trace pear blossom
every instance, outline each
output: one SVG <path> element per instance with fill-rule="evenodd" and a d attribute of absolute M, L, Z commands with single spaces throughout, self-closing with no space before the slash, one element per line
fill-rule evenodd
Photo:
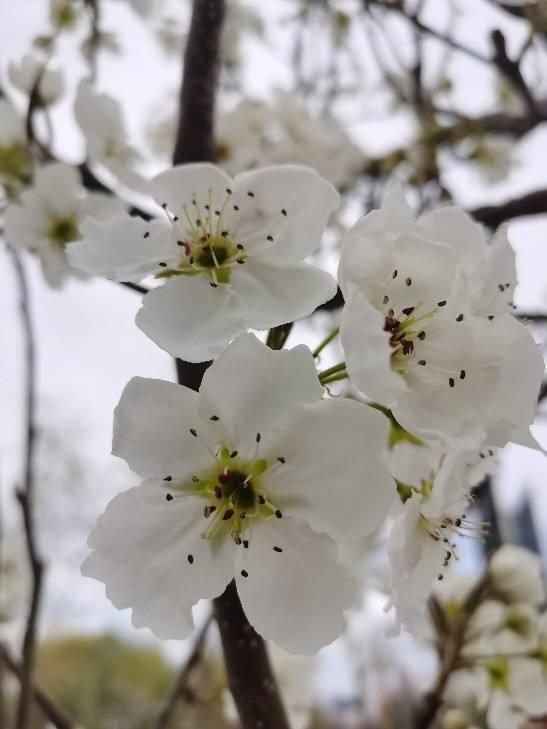
<path fill-rule="evenodd" d="M 38 92 L 39 96 L 38 100 L 41 105 L 46 106 L 50 105 L 59 99 L 64 90 L 64 85 L 62 73 L 60 71 L 44 68 L 44 63 L 33 56 L 27 54 L 18 62 L 10 62 L 8 65 L 8 77 L 11 83 L 24 93 L 30 95 L 33 90 L 37 80 L 40 76 Z"/>
<path fill-rule="evenodd" d="M 305 105 L 292 95 L 279 93 L 276 98 L 274 131 L 278 138 L 277 143 L 271 145 L 270 156 L 272 163 L 290 161 L 312 166 L 323 176 L 338 188 L 349 186 L 364 169 L 366 165 L 364 153 L 352 140 L 338 120 L 330 114 L 315 118 L 309 113 Z"/>
<path fill-rule="evenodd" d="M 533 657 L 509 656 L 499 655 L 475 664 L 470 668 L 457 671 L 450 677 L 447 689 L 447 697 L 464 693 L 473 697 L 478 707 L 486 712 L 486 726 L 490 729 L 524 729 L 530 717 L 541 717 L 547 712 L 547 686 L 543 662 Z"/>
<path fill-rule="evenodd" d="M 90 216 L 98 218 L 108 218 L 124 209 L 124 205 L 113 197 L 97 193 L 86 193 L 81 184 L 78 172 L 74 168 L 58 163 L 52 163 L 37 169 L 33 187 L 26 190 L 19 196 L 18 201 L 8 206 L 5 215 L 5 227 L 6 237 L 13 246 L 30 250 L 38 255 L 44 276 L 51 287 L 59 288 L 69 276 L 81 277 L 81 273 L 71 268 L 66 257 L 66 246 L 69 242 L 78 240 L 82 222 Z"/>
<path fill-rule="evenodd" d="M 78 86 L 74 109 L 76 120 L 86 140 L 88 155 L 91 161 L 105 166 L 120 182 L 137 191 L 144 191 L 146 186 L 144 178 L 132 169 L 139 158 L 137 152 L 127 141 L 128 135 L 120 106 L 116 100 L 108 95 L 95 92 L 89 83 L 85 81 Z"/>
<path fill-rule="evenodd" d="M 493 554 L 489 564 L 489 572 L 493 591 L 498 599 L 511 603 L 516 601 L 528 603 L 535 606 L 542 604 L 546 598 L 541 557 L 518 545 L 505 544 Z"/>
<path fill-rule="evenodd" d="M 263 103 L 249 99 L 244 99 L 233 109 L 227 113 L 219 115 L 217 126 L 216 156 L 220 165 L 232 174 L 255 168 L 268 162 L 268 158 L 265 148 L 264 131 L 267 127 L 271 118 L 271 110 Z"/>
<path fill-rule="evenodd" d="M 29 181 L 31 174 L 31 163 L 26 144 L 26 135 L 23 122 L 13 107 L 4 99 L 0 99 L 0 182 L 10 196 L 14 195 L 24 183 Z"/>
<path fill-rule="evenodd" d="M 485 527 L 468 519 L 466 513 L 470 500 L 470 467 L 476 455 L 468 453 L 451 453 L 439 455 L 436 449 L 402 443 L 397 446 L 397 456 L 392 458 L 391 469 L 396 480 L 401 501 L 400 510 L 393 523 L 388 549 L 391 570 L 389 607 L 395 608 L 398 624 L 421 638 L 429 632 L 426 604 L 436 580 L 443 580 L 448 567 L 458 559 L 456 539 L 466 536 L 479 537 Z"/>
<path fill-rule="evenodd" d="M 393 185 L 388 191 L 381 209 L 364 216 L 345 236 L 338 276 L 346 301 L 341 324 L 341 338 L 350 379 L 357 388 L 377 402 L 391 409 L 400 425 L 423 438 L 441 440 L 451 447 L 468 449 L 483 441 L 488 447 L 500 447 L 511 441 L 533 446 L 535 442 L 529 432 L 544 368 L 543 358 L 529 331 L 509 313 L 516 281 L 514 254 L 503 229 L 488 247 L 483 231 L 457 207 L 445 207 L 415 218 L 399 186 Z"/>
<path fill-rule="evenodd" d="M 232 339 L 249 328 L 263 330 L 307 316 L 319 305 L 335 295 L 335 283 L 331 276 L 303 260 L 317 249 L 330 214 L 338 206 L 339 197 L 332 186 L 311 169 L 292 165 L 260 169 L 231 178 L 214 165 L 200 163 L 179 166 L 152 179 L 151 190 L 164 209 L 165 219 L 150 223 L 125 216 L 106 221 L 89 220 L 83 227 L 83 240 L 69 248 L 69 258 L 72 264 L 84 271 L 123 281 L 138 281 L 151 274 L 162 283 L 146 295 L 135 320 L 140 329 L 171 355 L 193 362 L 205 361 L 220 354 Z"/>
<path fill-rule="evenodd" d="M 335 639 L 343 629 L 343 611 L 353 603 L 355 585 L 337 559 L 336 541 L 373 531 L 385 518 L 396 490 L 383 458 L 388 422 L 380 413 L 349 400 L 323 399 L 311 353 L 303 344 L 291 350 L 272 351 L 250 334 L 241 335 L 206 371 L 199 394 L 182 386 L 158 380 L 135 378 L 128 383 L 115 412 L 113 451 L 146 481 L 112 499 L 88 540 L 92 551 L 82 566 L 82 572 L 105 583 L 108 598 L 120 609 L 132 608 L 135 627 L 147 626 L 162 638 L 185 638 L 192 630 L 191 606 L 200 599 L 218 597 L 234 577 L 245 612 L 257 631 L 293 653 L 311 653 Z"/>

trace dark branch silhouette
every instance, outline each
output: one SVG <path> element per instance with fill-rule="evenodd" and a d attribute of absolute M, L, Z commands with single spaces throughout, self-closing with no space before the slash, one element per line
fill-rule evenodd
<path fill-rule="evenodd" d="M 20 679 L 20 689 L 15 720 L 15 729 L 27 729 L 29 721 L 37 626 L 41 597 L 44 566 L 38 551 L 36 540 L 36 526 L 34 516 L 35 448 L 36 429 L 35 422 L 36 369 L 34 335 L 31 315 L 28 285 L 24 269 L 18 254 L 14 249 L 10 248 L 19 291 L 20 306 L 24 344 L 25 368 L 25 430 L 24 469 L 22 483 L 16 489 L 16 496 L 21 509 L 27 554 L 32 576 L 31 595 L 23 640 Z"/>

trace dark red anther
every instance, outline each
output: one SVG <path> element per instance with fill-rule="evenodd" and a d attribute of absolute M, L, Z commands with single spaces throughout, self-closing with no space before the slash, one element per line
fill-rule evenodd
<path fill-rule="evenodd" d="M 222 490 L 220 486 L 215 486 L 214 491 L 217 498 L 217 499 L 221 499 L 223 495 L 223 494 Z"/>
<path fill-rule="evenodd" d="M 401 343 L 403 344 L 402 351 L 404 355 L 412 354 L 414 350 L 414 343 L 410 340 L 405 340 Z"/>
<path fill-rule="evenodd" d="M 228 509 L 224 514 L 222 519 L 225 521 L 231 519 L 234 513 L 234 512 L 232 509 Z"/>
<path fill-rule="evenodd" d="M 393 332 L 399 327 L 400 323 L 397 319 L 390 317 L 386 316 L 385 318 L 383 330 L 387 332 Z"/>
<path fill-rule="evenodd" d="M 218 479 L 221 484 L 227 484 L 230 478 L 229 474 L 223 474 L 225 473 L 218 475 Z"/>

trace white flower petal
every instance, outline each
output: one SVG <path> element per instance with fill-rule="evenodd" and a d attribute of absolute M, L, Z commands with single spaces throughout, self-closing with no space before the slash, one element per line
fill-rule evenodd
<path fill-rule="evenodd" d="M 279 266 L 249 258 L 244 265 L 237 266 L 232 272 L 231 282 L 235 291 L 239 293 L 249 309 L 249 326 L 255 329 L 263 330 L 302 318 L 309 315 L 321 304 L 332 298 L 336 292 L 336 284 L 331 275 L 307 263 Z"/>
<path fill-rule="evenodd" d="M 194 437 L 189 429 L 200 430 L 200 421 L 197 409 L 198 394 L 188 388 L 166 381 L 135 377 L 126 385 L 114 415 L 113 454 L 125 459 L 131 469 L 143 477 L 190 476 L 213 465 L 213 458 L 201 438 Z"/>
<path fill-rule="evenodd" d="M 49 247 L 48 241 L 43 237 L 43 227 L 48 223 L 44 219 L 35 192 L 28 189 L 22 196 L 24 206 L 16 203 L 8 205 L 5 214 L 5 235 L 12 246 L 19 248 L 28 248 L 35 251 L 39 249 Z"/>
<path fill-rule="evenodd" d="M 386 229 L 392 233 L 398 233 L 409 227 L 414 223 L 415 213 L 408 203 L 402 185 L 398 180 L 394 179 L 386 188 L 382 202 L 381 210 L 385 215 L 385 221 Z"/>
<path fill-rule="evenodd" d="M 537 447 L 529 431 L 529 427 L 534 421 L 537 405 L 537 400 L 545 368 L 542 351 L 527 328 L 512 316 L 507 314 L 498 317 L 492 322 L 487 322 L 490 326 L 492 336 L 497 338 L 500 353 L 504 354 L 494 397 L 487 411 L 488 419 L 496 433 L 497 441 L 490 440 L 489 445 L 503 446 L 509 441 L 518 441 L 532 447 Z"/>
<path fill-rule="evenodd" d="M 192 362 L 203 362 L 218 356 L 228 345 L 231 340 L 248 328 L 248 310 L 241 298 L 232 288 L 226 285 L 211 286 L 209 281 L 202 277 L 176 276 L 163 285 L 152 290 L 144 297 L 142 306 L 136 317 L 136 325 L 159 346 L 173 356 Z"/>
<path fill-rule="evenodd" d="M 49 213 L 60 216 L 74 213 L 77 206 L 78 194 L 82 188 L 80 176 L 76 169 L 61 163 L 51 163 L 37 169 L 35 179 L 35 187 Z"/>
<path fill-rule="evenodd" d="M 340 329 L 340 337 L 351 382 L 364 394 L 389 407 L 404 393 L 406 387 L 402 377 L 391 369 L 390 360 L 392 351 L 389 343 L 390 334 L 384 331 L 384 315 L 369 303 L 365 295 L 355 287 L 350 287 L 343 311 Z"/>
<path fill-rule="evenodd" d="M 351 283 L 366 287 L 369 281 L 387 282 L 393 271 L 393 249 L 394 235 L 386 229 L 386 216 L 384 210 L 375 210 L 363 217 L 346 232 L 342 244 L 342 254 L 340 260 L 338 274 L 338 282 L 345 296 Z"/>
<path fill-rule="evenodd" d="M 119 281 L 140 281 L 149 274 L 159 271 L 158 264 L 166 257 L 171 257 L 171 230 L 169 225 L 160 221 L 147 222 L 137 217 L 132 217 L 125 214 L 105 220 L 97 220 L 93 218 L 87 218 L 80 227 L 82 240 L 67 247 L 67 254 L 71 265 L 85 272 L 102 276 Z"/>
<path fill-rule="evenodd" d="M 427 213 L 419 217 L 416 223 L 417 232 L 430 240 L 441 242 L 449 246 L 457 259 L 460 266 L 468 273 L 478 266 L 480 260 L 486 249 L 486 241 L 482 227 L 476 223 L 460 208 L 456 206 L 445 206 Z"/>
<path fill-rule="evenodd" d="M 240 550 L 237 559 L 236 578 L 239 596 L 248 619 L 261 635 L 274 641 L 291 653 L 310 654 L 337 638 L 344 629 L 344 610 L 352 606 L 355 596 L 355 587 L 352 580 L 335 558 L 335 544 L 325 535 L 317 534 L 303 522 L 289 518 L 277 519 L 271 518 L 253 527 L 249 539 L 249 548 Z M 241 574 L 244 569 L 246 577 Z"/>
<path fill-rule="evenodd" d="M 324 531 L 335 538 L 356 538 L 370 533 L 383 524 L 396 494 L 395 485 L 388 471 L 384 458 L 387 447 L 388 421 L 384 415 L 364 404 L 342 399 L 330 399 L 303 406 L 295 410 L 283 433 L 265 450 L 272 458 L 283 457 L 285 462 L 264 474 L 264 486 L 272 500 L 284 512 L 305 520 L 317 531 Z"/>
<path fill-rule="evenodd" d="M 192 630 L 193 624 L 190 606 L 201 598 L 214 597 L 222 593 L 233 575 L 235 546 L 230 544 L 228 549 L 200 537 L 203 524 L 203 505 L 200 499 L 177 497 L 168 502 L 165 497 L 166 492 L 157 481 L 149 481 L 118 495 L 110 502 L 89 538 L 89 546 L 94 550 L 82 566 L 82 573 L 105 583 L 107 596 L 118 609 L 133 608 L 133 622 L 136 627 L 149 627 L 161 638 L 185 638 Z"/>
<path fill-rule="evenodd" d="M 237 448 L 242 458 L 252 457 L 257 448 L 256 439 L 257 433 L 261 433 L 260 453 L 264 453 L 268 442 L 275 430 L 285 424 L 291 410 L 300 404 L 316 402 L 321 398 L 323 390 L 318 381 L 314 361 L 308 348 L 302 345 L 289 350 L 273 351 L 259 341 L 254 335 L 247 334 L 238 337 L 228 349 L 213 363 L 204 376 L 200 391 L 199 409 L 204 421 L 208 422 L 213 415 L 220 419 L 214 425 L 220 442 L 227 447 Z"/>
<path fill-rule="evenodd" d="M 514 703 L 526 711 L 530 716 L 539 717 L 547 713 L 547 678 L 543 664 L 540 660 L 526 657 L 516 657 L 510 662 L 509 685 L 509 691 Z"/>
<path fill-rule="evenodd" d="M 491 243 L 485 249 L 480 267 L 476 270 L 476 292 L 473 304 L 475 312 L 479 315 L 486 316 L 510 313 L 517 283 L 516 266 L 516 256 L 507 236 L 507 226 L 503 225 L 497 230 Z"/>
<path fill-rule="evenodd" d="M 315 251 L 319 246 L 330 215 L 339 205 L 340 198 L 334 187 L 313 169 L 296 165 L 281 165 L 238 174 L 234 179 L 234 195 L 245 200 L 251 192 L 252 197 L 245 208 L 241 243 L 257 245 L 255 238 L 271 233 L 275 241 L 260 254 L 261 260 L 279 264 L 301 261 Z"/>
<path fill-rule="evenodd" d="M 63 250 L 52 245 L 39 250 L 38 253 L 43 274 L 47 282 L 52 288 L 57 289 L 61 287 L 69 276 L 75 273 L 79 277 L 84 275 L 72 270 L 67 261 L 67 258 Z"/>
<path fill-rule="evenodd" d="M 193 212 L 192 202 L 194 195 L 201 206 L 210 200 L 211 209 L 220 208 L 227 195 L 226 190 L 234 186 L 233 180 L 217 166 L 209 163 L 194 163 L 177 166 L 158 175 L 151 182 L 151 187 L 154 198 L 160 205 L 166 204 L 169 210 L 183 220 L 183 205 L 187 205 L 192 218 L 199 217 L 200 213 Z"/>
<path fill-rule="evenodd" d="M 110 218 L 114 216 L 123 214 L 128 208 L 121 200 L 114 196 L 101 193 L 89 193 L 79 202 L 79 215 L 82 220 L 89 216 L 102 220 Z"/>
<path fill-rule="evenodd" d="M 526 714 L 512 703 L 511 697 L 506 694 L 503 690 L 498 689 L 493 691 L 491 699 L 488 705 L 487 716 L 487 726 L 493 729 L 524 729 L 527 722 Z"/>

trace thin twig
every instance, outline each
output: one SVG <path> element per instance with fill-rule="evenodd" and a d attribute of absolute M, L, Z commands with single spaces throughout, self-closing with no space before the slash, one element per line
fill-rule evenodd
<path fill-rule="evenodd" d="M 25 443 L 24 472 L 21 486 L 16 491 L 16 496 L 21 508 L 27 552 L 32 578 L 31 597 L 24 634 L 22 652 L 21 683 L 15 722 L 15 729 L 27 729 L 31 696 L 37 626 L 41 596 L 44 566 L 38 551 L 36 540 L 36 527 L 33 508 L 34 494 L 35 444 L 36 435 L 35 418 L 36 369 L 34 335 L 30 309 L 30 299 L 26 275 L 18 253 L 11 247 L 10 249 L 19 290 L 20 306 L 25 353 Z"/>
<path fill-rule="evenodd" d="M 194 700 L 194 695 L 188 685 L 192 672 L 201 660 L 208 631 L 213 619 L 213 613 L 211 613 L 203 624 L 195 637 L 194 643 L 191 652 L 184 665 L 180 671 L 162 707 L 159 712 L 156 720 L 155 729 L 168 729 L 178 703 L 182 699 L 189 701 Z"/>
<path fill-rule="evenodd" d="M 428 729 L 432 723 L 442 702 L 443 694 L 451 674 L 455 670 L 464 644 L 466 633 L 470 620 L 483 599 L 488 588 L 489 580 L 487 572 L 469 594 L 461 608 L 458 615 L 449 628 L 447 636 L 443 636 L 438 645 L 441 661 L 439 671 L 433 687 L 424 699 L 423 704 L 417 715 L 414 725 L 414 729 Z"/>
<path fill-rule="evenodd" d="M 31 685 L 31 693 L 34 700 L 50 723 L 57 729 L 82 729 L 68 713 L 42 688 L 35 681 Z M 22 668 L 14 659 L 9 652 L 6 646 L 0 644 L 0 662 L 15 676 L 21 681 L 22 676 Z"/>

